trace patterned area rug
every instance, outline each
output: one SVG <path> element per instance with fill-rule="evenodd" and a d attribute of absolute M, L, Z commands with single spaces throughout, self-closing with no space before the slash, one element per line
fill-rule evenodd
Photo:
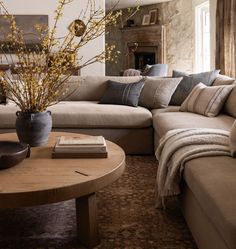
<path fill-rule="evenodd" d="M 154 187 L 157 168 L 155 157 L 128 156 L 126 170 L 122 177 L 116 182 L 101 191 L 97 194 L 98 204 L 99 224 L 101 243 L 96 249 L 152 249 L 156 248 L 161 249 L 197 249 L 189 232 L 177 203 L 172 203 L 171 208 L 165 211 L 154 209 Z M 85 248 L 78 244 L 76 233 L 75 202 L 71 200 L 62 203 L 31 208 L 27 208 L 11 210 L 0 210 L 0 249 L 80 249 Z"/>

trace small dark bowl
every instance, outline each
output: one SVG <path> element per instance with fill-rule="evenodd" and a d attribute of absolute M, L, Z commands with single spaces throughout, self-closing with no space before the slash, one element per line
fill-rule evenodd
<path fill-rule="evenodd" d="M 12 167 L 24 160 L 26 158 L 30 156 L 30 149 L 29 145 L 23 143 L 8 141 L 0 141 L 0 169 L 4 169 Z"/>

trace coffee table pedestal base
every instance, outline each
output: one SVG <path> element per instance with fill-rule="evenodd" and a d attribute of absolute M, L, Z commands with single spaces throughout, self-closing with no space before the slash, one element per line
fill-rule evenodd
<path fill-rule="evenodd" d="M 80 242 L 88 248 L 92 248 L 96 246 L 100 243 L 99 237 L 98 226 L 97 214 L 96 197 L 95 193 L 92 193 L 92 194 L 84 196 L 81 197 L 76 199 L 76 213 L 77 221 L 78 237 Z"/>

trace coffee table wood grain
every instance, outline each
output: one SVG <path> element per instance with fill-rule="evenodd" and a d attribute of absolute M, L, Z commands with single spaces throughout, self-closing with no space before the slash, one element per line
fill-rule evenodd
<path fill-rule="evenodd" d="M 125 153 L 119 146 L 111 142 L 107 141 L 108 151 L 108 158 L 74 159 L 51 159 L 51 152 L 58 136 L 75 136 L 82 137 L 87 135 L 60 132 L 50 133 L 49 143 L 45 146 L 41 147 L 31 148 L 31 154 L 30 158 L 25 160 L 16 166 L 12 168 L 0 171 L 0 208 L 12 208 L 41 205 L 46 204 L 59 202 L 71 199 L 76 199 L 76 208 L 79 240 L 85 245 L 90 248 L 96 246 L 99 242 L 96 203 L 96 197 L 95 192 L 117 180 L 122 174 L 125 168 Z M 0 134 L 0 140 L 18 141 L 15 133 Z"/>

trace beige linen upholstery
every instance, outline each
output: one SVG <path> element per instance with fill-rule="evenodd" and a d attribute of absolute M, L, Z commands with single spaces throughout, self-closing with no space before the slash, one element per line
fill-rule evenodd
<path fill-rule="evenodd" d="M 152 115 L 150 111 L 142 107 L 135 108 L 133 107 L 118 105 L 107 105 L 97 104 L 97 102 L 81 101 L 63 101 L 47 109 L 52 112 L 53 128 L 144 128 L 152 126 Z M 0 128 L 15 128 L 15 119 L 16 121 L 15 112 L 19 109 L 12 103 L 5 106 L 0 106 L 1 120 L 0 124 Z"/>
<path fill-rule="evenodd" d="M 212 157 L 200 158 L 187 162 L 185 166 L 184 178 L 189 188 L 190 188 L 201 207 L 223 239 L 229 248 L 231 249 L 235 248 L 236 242 L 236 198 L 235 200 L 236 192 L 236 183 L 235 179 L 236 171 L 235 159 L 230 157 L 223 157 Z"/>
<path fill-rule="evenodd" d="M 232 125 L 235 119 L 227 115 L 221 114 L 216 117 L 212 117 L 212 118 L 207 117 L 197 114 L 185 112 L 163 112 L 165 113 L 160 113 L 154 116 L 153 119 L 153 124 L 155 131 L 160 139 L 166 132 L 173 129 L 184 128 L 210 128 L 223 129 L 229 131 L 230 131 Z"/>
<path fill-rule="evenodd" d="M 154 149 L 153 140 L 153 130 L 152 126 L 147 128 L 138 128 L 122 129 L 104 128 L 98 129 L 94 128 L 88 129 L 79 128 L 81 129 L 71 128 L 53 128 L 53 131 L 64 132 L 77 133 L 92 135 L 96 136 L 101 135 L 120 146 L 125 152 L 126 154 L 145 155 L 153 155 L 153 147 Z M 0 134 L 15 132 L 15 128 L 8 129 L 4 129 L 0 128 Z"/>
<path fill-rule="evenodd" d="M 139 81 L 143 77 L 131 77 L 101 76 L 73 76 L 69 78 L 67 88 L 68 88 L 66 96 L 64 99 L 66 101 L 99 101 L 102 97 L 104 94 L 108 80 L 116 81 L 122 83 L 130 83 Z"/>
<path fill-rule="evenodd" d="M 126 154 L 137 154 L 148 155 L 153 154 L 153 130 L 152 126 L 147 128 L 136 128 L 124 129 L 103 128 L 99 129 L 94 128 L 88 129 L 74 129 L 68 128 L 70 129 L 62 128 L 55 128 L 52 130 L 57 131 L 61 131 L 78 133 L 92 135 L 96 135 L 94 136 L 101 135 L 103 136 L 107 139 L 117 144 L 122 147 Z"/>
<path fill-rule="evenodd" d="M 169 106 L 166 108 L 155 109 L 151 110 L 153 116 L 154 116 L 160 113 L 171 112 L 179 112 L 179 108 L 181 107 L 178 106 Z"/>
<path fill-rule="evenodd" d="M 213 83 L 213 86 L 226 85 L 230 85 L 234 83 L 235 81 L 235 79 L 224 75 L 219 74 L 218 76 Z"/>
<path fill-rule="evenodd" d="M 208 87 L 202 83 L 197 84 L 194 88 L 189 95 L 182 104 L 180 108 L 180 111 L 187 112 L 191 112 L 201 114 L 210 117 L 214 117 L 218 115 L 226 100 L 226 99 L 233 88 L 233 86 L 231 85 L 214 86 Z"/>
<path fill-rule="evenodd" d="M 97 102 L 82 101 L 65 101 L 58 104 L 49 108 L 52 113 L 53 125 L 54 128 L 143 128 L 152 126 L 152 116 L 151 112 L 146 109 L 142 107 L 131 107 L 127 106 L 119 105 L 97 104 Z"/>
<path fill-rule="evenodd" d="M 181 200 L 182 210 L 189 227 L 199 248 L 210 249 L 234 249 L 236 244 L 236 202 L 235 198 L 236 194 L 236 185 L 235 176 L 236 174 L 235 159 L 228 157 L 207 157 L 193 160 L 186 163 L 184 174 L 184 178 L 187 184 L 183 183 L 184 187 L 181 196 Z M 223 114 L 211 118 L 192 113 L 178 112 L 170 106 L 168 111 L 152 110 L 153 117 L 155 148 L 156 149 L 160 139 L 167 131 L 178 128 L 213 128 L 222 129 L 230 131 L 235 119 L 227 115 Z"/>
<path fill-rule="evenodd" d="M 217 86 L 218 85 L 228 85 L 232 84 L 235 85 L 234 89 L 232 90 L 227 99 L 224 106 L 224 111 L 225 113 L 230 115 L 236 118 L 236 80 L 227 76 L 221 75 L 214 81 L 213 85 Z"/>
<path fill-rule="evenodd" d="M 160 108 L 164 108 L 167 107 L 174 92 L 178 85 L 182 79 L 183 78 L 158 78 L 152 79 L 154 78 L 147 77 L 145 80 L 145 84 L 140 95 L 139 104 L 140 105 L 150 109 Z"/>
<path fill-rule="evenodd" d="M 236 121 L 235 121 L 230 131 L 230 133 L 229 140 L 230 140 L 229 144 L 231 153 L 231 156 L 236 157 Z"/>
<path fill-rule="evenodd" d="M 199 249 L 217 249 L 215 248 L 224 249 L 229 249 L 224 239 L 219 232 L 200 205 L 195 196 L 186 184 L 183 182 L 181 198 L 181 209 L 187 224 L 190 230 Z"/>
<path fill-rule="evenodd" d="M 231 92 L 226 102 L 224 107 L 225 113 L 229 114 L 230 115 L 235 118 L 236 118 L 236 83 L 235 86 L 233 90 Z"/>

